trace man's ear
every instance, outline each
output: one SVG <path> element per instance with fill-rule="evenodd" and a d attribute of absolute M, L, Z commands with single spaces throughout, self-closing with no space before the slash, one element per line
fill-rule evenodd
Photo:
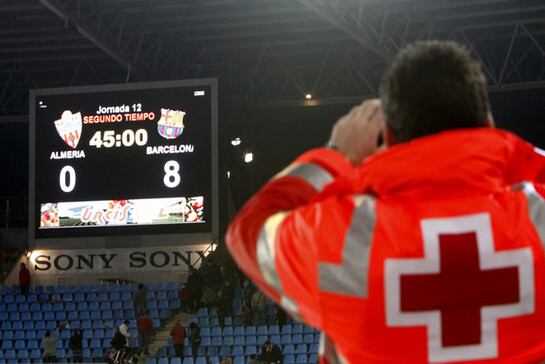
<path fill-rule="evenodd" d="M 394 133 L 392 129 L 387 122 L 384 122 L 383 125 L 382 133 L 383 137 L 383 140 L 387 147 L 393 146 L 393 145 L 397 144 L 396 138 Z"/>
<path fill-rule="evenodd" d="M 495 122 L 492 113 L 489 111 L 487 114 L 487 126 L 491 128 L 495 128 Z"/>

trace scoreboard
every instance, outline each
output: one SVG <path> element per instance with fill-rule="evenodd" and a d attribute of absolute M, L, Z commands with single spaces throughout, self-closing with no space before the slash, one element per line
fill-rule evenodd
<path fill-rule="evenodd" d="M 129 84 L 90 86 L 86 87 L 34 90 L 30 97 L 30 223 L 30 238 L 45 239 L 129 235 L 196 234 L 212 239 L 217 232 L 218 199 L 217 172 L 217 81 L 210 79 Z"/>

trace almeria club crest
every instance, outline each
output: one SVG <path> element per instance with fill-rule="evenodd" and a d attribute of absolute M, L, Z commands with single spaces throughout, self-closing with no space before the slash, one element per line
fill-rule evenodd
<path fill-rule="evenodd" d="M 165 109 L 161 108 L 161 117 L 158 123 L 157 129 L 160 135 L 166 139 L 174 139 L 178 137 L 183 133 L 184 127 L 184 117 L 186 113 L 182 111 L 176 110 Z"/>
<path fill-rule="evenodd" d="M 74 114 L 69 110 L 65 110 L 62 114 L 61 118 L 55 121 L 56 130 L 63 141 L 69 146 L 74 149 L 76 148 L 79 142 L 81 136 L 82 128 L 82 120 L 80 112 Z"/>

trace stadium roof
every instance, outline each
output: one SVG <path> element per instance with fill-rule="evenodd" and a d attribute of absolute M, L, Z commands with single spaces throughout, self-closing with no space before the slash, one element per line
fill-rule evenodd
<path fill-rule="evenodd" d="M 303 104 L 306 92 L 313 95 L 312 103 L 351 103 L 376 92 L 381 75 L 393 54 L 406 43 L 419 39 L 452 39 L 465 43 L 483 63 L 492 90 L 542 87 L 545 83 L 545 1 L 536 0 L 270 0 L 3 0 L 0 6 L 0 115 L 21 115 L 27 113 L 28 89 L 75 85 L 205 77 L 219 77 L 223 95 L 230 101 L 264 107 Z"/>

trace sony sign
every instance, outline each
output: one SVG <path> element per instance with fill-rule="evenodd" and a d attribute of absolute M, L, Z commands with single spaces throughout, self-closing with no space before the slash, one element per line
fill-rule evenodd
<path fill-rule="evenodd" d="M 33 274 L 44 275 L 75 274 L 115 272 L 130 272 L 175 271 L 186 270 L 190 266 L 199 266 L 202 258 L 208 254 L 210 250 L 206 251 L 210 244 L 145 248 L 94 250 L 36 250 L 32 252 L 29 264 Z"/>

